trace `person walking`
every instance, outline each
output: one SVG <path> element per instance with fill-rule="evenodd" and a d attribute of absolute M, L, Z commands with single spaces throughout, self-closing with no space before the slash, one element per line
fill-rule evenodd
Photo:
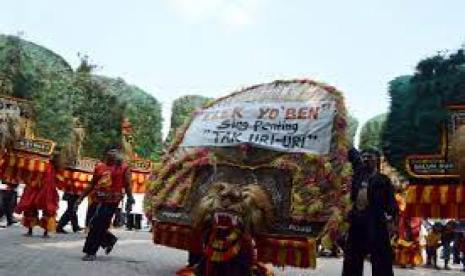
<path fill-rule="evenodd" d="M 442 225 L 439 223 L 437 223 L 432 226 L 427 235 L 425 239 L 426 241 L 426 250 L 427 260 L 426 265 L 429 266 L 434 265 L 432 266 L 436 269 L 440 269 L 439 268 L 437 264 L 437 251 L 440 246 Z"/>
<path fill-rule="evenodd" d="M 450 221 L 448 222 L 447 222 L 443 229 L 441 236 L 442 256 L 441 256 L 444 261 L 444 269 L 446 270 L 450 270 L 449 264 L 452 251 L 452 249 L 451 244 L 454 239 L 455 222 L 454 221 Z"/>
<path fill-rule="evenodd" d="M 16 201 L 17 195 L 16 188 L 19 186 L 16 184 L 4 183 L 0 183 L 0 219 L 4 217 L 6 217 L 6 227 L 10 226 L 15 223 L 17 222 L 14 217 L 13 215 L 14 209 L 16 206 Z"/>
<path fill-rule="evenodd" d="M 10 226 L 16 222 L 13 215 L 15 206 L 16 204 L 17 196 L 17 192 L 16 190 L 18 185 L 7 183 L 1 183 L 0 186 L 0 219 L 4 217 L 5 215 L 6 219 L 7 223 L 6 222 L 6 227 Z"/>
<path fill-rule="evenodd" d="M 127 209 L 130 210 L 134 202 L 130 184 L 130 171 L 128 165 L 123 160 L 120 146 L 109 146 L 105 151 L 105 160 L 96 165 L 91 183 L 78 199 L 75 206 L 77 207 L 87 195 L 93 191 L 93 198 L 95 206 L 95 211 L 89 221 L 89 231 L 84 246 L 83 251 L 85 254 L 82 261 L 92 261 L 96 260 L 96 253 L 100 247 L 104 248 L 106 254 L 110 254 L 118 239 L 109 231 L 110 224 L 118 206 L 124 195 L 123 189 L 127 196 Z"/>
<path fill-rule="evenodd" d="M 71 221 L 72 230 L 75 234 L 83 229 L 79 226 L 77 212 L 75 208 L 75 204 L 79 197 L 79 193 L 72 183 L 73 182 L 68 182 L 64 187 L 64 193 L 62 199 L 67 202 L 67 208 L 65 212 L 61 217 L 58 223 L 56 231 L 58 233 L 65 234 L 69 233 L 63 228 Z"/>

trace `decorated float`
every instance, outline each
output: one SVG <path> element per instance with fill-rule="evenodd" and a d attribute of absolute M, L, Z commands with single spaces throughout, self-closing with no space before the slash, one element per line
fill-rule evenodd
<path fill-rule="evenodd" d="M 12 186 L 23 184 L 37 185 L 41 182 L 45 172 L 50 164 L 49 161 L 57 143 L 47 139 L 35 138 L 32 129 L 33 122 L 30 102 L 22 99 L 6 96 L 0 96 L 0 133 L 1 139 L 0 178 L 5 185 Z"/>
<path fill-rule="evenodd" d="M 333 87 L 309 80 L 280 81 L 252 86 L 211 102 L 197 111 L 177 134 L 173 142 L 149 181 L 145 202 L 145 210 L 153 220 L 153 235 L 154 243 L 189 251 L 191 267 L 179 272 L 200 274 L 234 267 L 241 258 L 250 266 L 243 271 L 259 270 L 259 263 L 271 263 L 278 266 L 288 266 L 312 268 L 316 265 L 316 240 L 335 235 L 342 224 L 342 218 L 347 207 L 347 189 L 351 176 L 351 167 L 347 160 L 346 112 L 342 94 Z"/>
<path fill-rule="evenodd" d="M 87 56 L 81 56 L 81 62 L 75 70 L 59 55 L 46 48 L 16 36 L 0 35 L 0 152 L 1 158 L 0 179 L 8 184 L 28 184 L 40 182 L 51 156 L 48 150 L 56 147 L 67 162 L 67 167 L 64 172 L 65 182 L 60 183 L 62 190 L 78 193 L 84 189 L 91 179 L 94 166 L 106 146 L 110 144 L 123 143 L 125 149 L 130 149 L 135 153 L 127 156 L 127 161 L 132 166 L 132 182 L 136 200 L 135 212 L 142 216 L 142 201 L 144 190 L 144 183 L 151 172 L 151 160 L 157 160 L 161 146 L 161 106 L 153 96 L 137 87 L 128 84 L 120 78 L 115 79 L 93 74 L 94 65 L 90 63 Z"/>
<path fill-rule="evenodd" d="M 410 183 L 407 194 L 406 209 L 408 216 L 413 217 L 465 219 L 465 188 L 462 183 L 463 167 L 464 162 L 462 153 L 465 139 L 465 105 L 451 105 L 447 107 L 449 114 L 448 118 L 442 127 L 443 131 L 438 142 L 441 146 L 441 151 L 428 154 L 414 154 L 407 156 L 405 163 L 405 168 L 410 178 Z"/>
<path fill-rule="evenodd" d="M 402 192 L 398 194 L 401 210 L 399 229 L 399 235 L 404 242 L 398 246 L 405 252 L 403 260 L 399 259 L 401 264 L 419 248 L 419 234 L 421 226 L 421 219 L 465 219 L 465 187 L 463 183 L 465 172 L 464 152 L 465 146 L 465 57 L 464 48 L 450 54 L 444 55 L 438 55 L 422 60 L 417 64 L 415 73 L 410 76 L 401 76 L 390 82 L 390 90 L 391 104 L 382 135 L 383 150 L 388 161 L 406 180 L 408 184 Z"/>
<path fill-rule="evenodd" d="M 29 102 L 18 98 L 3 96 L 0 100 L 0 129 L 1 141 L 0 178 L 5 189 L 22 184 L 27 185 L 41 185 L 48 167 L 51 166 L 51 159 L 57 144 L 51 140 L 39 138 L 35 138 L 32 128 L 34 121 Z M 66 168 L 60 174 L 61 180 L 58 188 L 63 191 L 79 194 L 90 184 L 95 166 L 99 160 L 92 158 L 81 157 L 82 142 L 85 135 L 81 125 L 75 122 L 72 133 L 72 142 L 60 151 L 66 163 Z M 125 158 L 130 165 L 131 171 L 131 184 L 136 200 L 136 207 L 134 211 L 136 228 L 141 227 L 142 215 L 142 202 L 145 191 L 144 184 L 150 175 L 152 162 L 138 157 L 132 150 L 131 139 L 132 131 L 128 120 L 124 120 L 122 124 Z"/>
<path fill-rule="evenodd" d="M 463 152 L 465 137 L 463 126 L 465 122 L 465 55 L 464 50 L 462 49 L 448 55 L 437 55 L 419 62 L 414 75 L 398 77 L 390 83 L 391 105 L 382 139 L 385 146 L 384 151 L 389 162 L 408 179 L 409 184 L 406 199 L 406 212 L 409 217 L 464 219 L 465 215 L 465 188 L 463 184 L 464 167 Z"/>

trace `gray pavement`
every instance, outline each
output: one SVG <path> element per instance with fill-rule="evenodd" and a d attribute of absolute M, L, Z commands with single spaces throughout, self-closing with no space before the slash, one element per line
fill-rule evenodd
<path fill-rule="evenodd" d="M 124 276 L 129 275 L 140 276 L 144 275 L 157 276 L 172 275 L 185 264 L 187 257 L 186 252 L 160 246 L 152 245 L 150 232 L 130 232 L 118 230 L 113 231 L 120 239 L 113 252 L 109 256 L 99 255 L 97 261 L 89 263 L 80 261 L 82 255 L 81 251 L 85 236 L 84 234 L 53 235 L 50 239 L 42 239 L 40 229 L 36 228 L 35 236 L 31 238 L 22 236 L 24 229 L 18 225 L 8 228 L 0 228 L 0 276 L 84 276 L 113 275 Z M 340 275 L 342 263 L 340 259 L 330 259 L 320 258 L 316 270 L 306 270 L 289 268 L 283 269 L 275 268 L 276 275 Z M 406 270 L 396 269 L 396 275 L 465 275 L 455 266 L 453 271 L 439 271 L 420 268 L 413 270 Z M 366 275 L 371 275 L 370 266 L 366 265 Z"/>

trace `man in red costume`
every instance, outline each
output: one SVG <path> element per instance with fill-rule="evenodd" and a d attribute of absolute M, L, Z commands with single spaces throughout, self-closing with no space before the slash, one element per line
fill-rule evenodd
<path fill-rule="evenodd" d="M 49 166 L 47 166 L 43 179 L 39 182 L 27 185 L 15 210 L 18 213 L 23 213 L 23 224 L 28 230 L 25 236 L 32 236 L 33 232 L 33 227 L 38 225 L 44 229 L 43 237 L 45 238 L 49 237 L 48 233 L 56 230 L 56 216 L 59 204 L 59 196 L 57 190 L 58 182 L 63 180 L 61 175 L 58 172 L 62 166 L 59 154 L 54 154 Z M 42 216 L 39 221 L 39 211 L 42 211 Z"/>
<path fill-rule="evenodd" d="M 105 254 L 109 254 L 117 241 L 116 237 L 108 231 L 112 219 L 118 206 L 124 195 L 123 189 L 127 195 L 127 203 L 126 208 L 129 212 L 133 203 L 134 204 L 130 183 L 130 170 L 127 165 L 123 160 L 120 146 L 110 146 L 105 151 L 105 161 L 97 164 L 94 170 L 93 178 L 89 186 L 83 193 L 76 202 L 77 207 L 87 195 L 92 191 L 94 191 L 93 201 L 95 199 L 96 209 L 89 222 L 89 232 L 87 236 L 83 250 L 85 256 L 81 259 L 84 261 L 94 261 L 99 247 L 105 248 Z"/>

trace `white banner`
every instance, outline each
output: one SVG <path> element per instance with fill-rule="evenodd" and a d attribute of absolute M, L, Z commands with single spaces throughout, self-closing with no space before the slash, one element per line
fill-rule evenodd
<path fill-rule="evenodd" d="M 247 143 L 260 147 L 277 151 L 292 152 L 306 152 L 318 154 L 327 154 L 330 148 L 333 120 L 336 113 L 335 102 L 331 101 L 306 101 L 298 102 L 294 101 L 288 102 L 281 101 L 279 102 L 240 102 L 228 103 L 219 107 L 214 107 L 201 110 L 196 115 L 188 129 L 181 145 L 185 147 L 216 146 L 220 147 L 237 145 Z"/>

